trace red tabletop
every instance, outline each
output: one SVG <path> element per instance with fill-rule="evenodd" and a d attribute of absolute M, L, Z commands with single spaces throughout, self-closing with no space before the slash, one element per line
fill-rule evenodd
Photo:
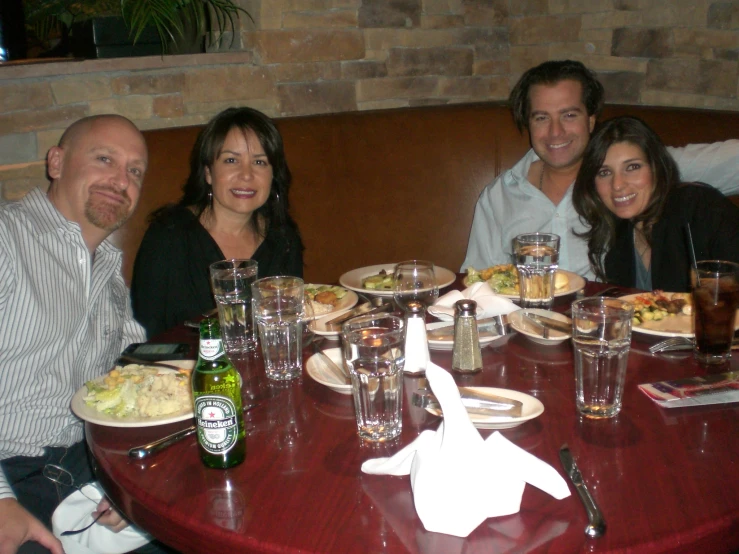
<path fill-rule="evenodd" d="M 484 371 L 471 377 L 455 377 L 459 384 L 515 389 L 535 396 L 546 406 L 542 416 L 501 433 L 511 441 L 563 472 L 558 459 L 559 446 L 568 443 L 609 526 L 604 536 L 595 540 L 585 537 L 586 514 L 577 494 L 560 501 L 527 484 L 519 514 L 488 519 L 465 539 L 426 531 L 415 513 L 409 477 L 363 475 L 359 469 L 365 459 L 393 454 L 424 430 L 437 428 L 440 419 L 409 403 L 419 379 L 406 376 L 403 431 L 399 440 L 383 445 L 362 444 L 357 434 L 351 397 L 333 392 L 304 375 L 302 379 L 285 385 L 267 381 L 258 354 L 235 361 L 244 378 L 247 432 L 247 460 L 229 471 L 207 469 L 200 461 L 196 441 L 192 436 L 142 462 L 127 457 L 127 450 L 191 425 L 190 421 L 149 428 L 115 428 L 86 423 L 87 439 L 96 462 L 97 475 L 112 500 L 132 521 L 181 552 L 254 552 L 451 553 L 692 552 L 731 553 L 739 548 L 739 403 L 712 407 L 665 409 L 658 407 L 636 388 L 641 383 L 693 375 L 702 371 L 689 353 L 653 356 L 646 349 L 654 340 L 635 333 L 628 365 L 622 413 L 614 419 L 597 421 L 578 418 L 575 411 L 572 345 L 540 346 L 516 334 L 503 346 L 483 349 Z M 197 331 L 181 327 L 166 334 L 165 339 L 197 343 Z M 432 362 L 450 368 L 451 353 L 432 351 Z M 739 358 L 734 354 L 730 368 L 739 370 Z M 591 293 L 599 287 L 590 283 L 586 292 Z"/>

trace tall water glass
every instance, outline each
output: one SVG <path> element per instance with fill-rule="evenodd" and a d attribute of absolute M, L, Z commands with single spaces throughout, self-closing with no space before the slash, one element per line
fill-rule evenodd
<path fill-rule="evenodd" d="M 514 240 L 514 257 L 519 276 L 520 303 L 522 308 L 536 308 L 551 309 L 554 293 L 554 281 L 559 258 L 560 237 L 556 234 L 546 233 L 529 233 L 518 235 Z"/>
<path fill-rule="evenodd" d="M 351 376 L 353 394 L 358 433 L 361 438 L 367 441 L 382 442 L 394 439 L 400 435 L 402 428 L 402 395 L 405 328 L 403 319 L 390 314 L 379 314 L 356 318 L 344 324 L 342 332 L 344 359 Z"/>
<path fill-rule="evenodd" d="M 408 313 L 408 302 L 419 302 L 426 309 L 435 302 L 439 294 L 433 262 L 421 260 L 410 260 L 396 264 L 394 272 L 394 298 L 399 307 Z"/>
<path fill-rule="evenodd" d="M 731 355 L 731 348 L 736 322 L 736 312 L 739 307 L 739 264 L 725 261 L 712 260 L 697 262 L 696 268 L 691 270 L 691 276 L 695 340 L 694 356 L 702 364 L 718 366 L 728 362 Z"/>
<path fill-rule="evenodd" d="M 279 276 L 260 279 L 252 283 L 253 307 L 254 316 L 258 327 L 265 368 L 267 377 L 274 380 L 283 381 L 294 379 L 300 376 L 302 368 L 303 325 L 308 323 L 305 317 L 305 300 L 303 280 L 295 277 Z"/>
<path fill-rule="evenodd" d="M 257 278 L 257 262 L 249 259 L 233 259 L 216 262 L 210 265 L 210 275 L 212 287 L 217 305 L 222 335 L 226 351 L 230 354 L 248 352 L 256 349 L 257 339 L 252 314 L 252 298 L 251 285 Z"/>
<path fill-rule="evenodd" d="M 634 310 L 633 304 L 618 299 L 598 297 L 592 297 L 573 302 L 572 307 L 573 332 L 572 337 L 574 345 L 576 399 L 576 408 L 582 415 L 592 418 L 608 418 L 617 415 L 621 409 L 631 337 L 632 321 Z"/>

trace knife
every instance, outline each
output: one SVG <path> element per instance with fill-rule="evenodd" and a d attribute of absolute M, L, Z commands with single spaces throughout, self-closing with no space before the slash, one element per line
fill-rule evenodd
<path fill-rule="evenodd" d="M 533 332 L 542 336 L 542 338 L 547 339 L 549 338 L 549 328 L 545 326 L 536 320 L 531 317 L 531 314 L 524 313 L 522 316 L 522 321 L 528 323 L 536 329 Z"/>
<path fill-rule="evenodd" d="M 560 460 L 570 481 L 574 486 L 586 510 L 589 522 L 585 529 L 585 534 L 591 538 L 596 538 L 602 536 L 606 529 L 606 524 L 600 511 L 584 482 L 580 471 L 576 464 L 574 459 L 566 442 L 560 449 L 559 454 Z"/>
<path fill-rule="evenodd" d="M 566 322 L 558 320 L 545 316 L 533 313 L 527 313 L 526 315 L 538 323 L 550 329 L 558 331 L 568 335 L 572 335 L 572 323 L 570 319 Z"/>
<path fill-rule="evenodd" d="M 477 413 L 481 411 L 490 416 L 491 415 L 507 417 L 520 417 L 522 414 L 522 409 L 523 405 L 521 401 L 490 394 L 485 394 L 463 387 L 459 387 L 461 402 L 470 413 Z M 431 390 L 422 388 L 415 391 L 412 397 L 412 401 L 413 405 L 423 408 L 441 409 L 438 400 Z"/>
<path fill-rule="evenodd" d="M 362 315 L 369 315 L 383 312 L 392 309 L 393 304 L 391 302 L 383 303 L 378 306 L 368 302 L 357 307 L 325 323 L 326 330 L 340 330 L 343 323 L 349 320 Z"/>
<path fill-rule="evenodd" d="M 482 334 L 487 331 L 492 330 L 496 331 L 496 335 L 500 335 L 500 327 L 508 324 L 507 316 L 503 314 L 504 315 L 495 316 L 478 320 L 477 321 L 478 332 Z M 436 340 L 444 340 L 451 337 L 452 341 L 454 334 L 454 323 L 443 326 L 427 331 L 427 337 Z M 493 333 L 487 333 L 491 335 Z"/>

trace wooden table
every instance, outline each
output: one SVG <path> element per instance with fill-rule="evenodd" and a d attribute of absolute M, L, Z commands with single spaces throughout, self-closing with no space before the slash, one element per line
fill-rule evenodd
<path fill-rule="evenodd" d="M 604 537 L 594 540 L 585 537 L 586 516 L 577 494 L 559 501 L 527 484 L 519 514 L 487 520 L 465 539 L 425 531 L 413 508 L 409 478 L 361 474 L 360 463 L 372 457 L 391 455 L 425 429 L 435 429 L 441 420 L 409 404 L 418 379 L 406 376 L 403 431 L 399 440 L 387 445 L 363 445 L 357 436 L 351 396 L 336 394 L 305 375 L 298 381 L 284 385 L 267 381 L 258 355 L 236 361 L 244 379 L 248 451 L 245 463 L 227 471 L 206 469 L 200 461 L 195 438 L 190 437 L 144 462 L 128 459 L 127 450 L 190 425 L 189 421 L 157 427 L 124 429 L 87 424 L 87 439 L 96 462 L 98 477 L 112 500 L 133 521 L 173 548 L 186 552 L 471 553 L 536 552 L 731 553 L 739 547 L 739 404 L 671 410 L 659 408 L 636 389 L 639 383 L 692 375 L 701 371 L 689 353 L 652 357 L 645 349 L 655 341 L 635 334 L 629 361 L 622 413 L 612 420 L 595 421 L 577 418 L 574 403 L 573 357 L 570 343 L 552 347 L 539 346 L 515 334 L 505 346 L 483 349 L 484 371 L 457 383 L 515 389 L 535 396 L 546 406 L 542 416 L 502 433 L 510 440 L 560 470 L 558 448 L 568 443 L 609 526 Z M 197 331 L 181 327 L 162 338 L 197 342 Z M 432 361 L 450 368 L 451 353 L 432 351 Z M 739 358 L 734 354 L 731 369 L 739 370 Z M 587 294 L 599 287 L 588 284 Z"/>

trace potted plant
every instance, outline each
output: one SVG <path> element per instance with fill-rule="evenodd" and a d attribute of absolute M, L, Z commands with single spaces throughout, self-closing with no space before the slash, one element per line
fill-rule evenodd
<path fill-rule="evenodd" d="M 115 17 L 132 44 L 143 43 L 151 44 L 153 36 L 161 53 L 182 52 L 182 42 L 195 39 L 202 44 L 204 35 L 209 31 L 217 38 L 228 30 L 236 32 L 235 22 L 241 13 L 251 16 L 232 0 L 23 0 L 27 27 L 30 34 L 41 40 L 56 36 L 62 48 L 71 42 L 69 36 L 90 34 L 95 41 L 96 29 L 89 33 L 89 27 L 101 17 Z M 105 24 L 110 25 L 110 19 Z"/>

